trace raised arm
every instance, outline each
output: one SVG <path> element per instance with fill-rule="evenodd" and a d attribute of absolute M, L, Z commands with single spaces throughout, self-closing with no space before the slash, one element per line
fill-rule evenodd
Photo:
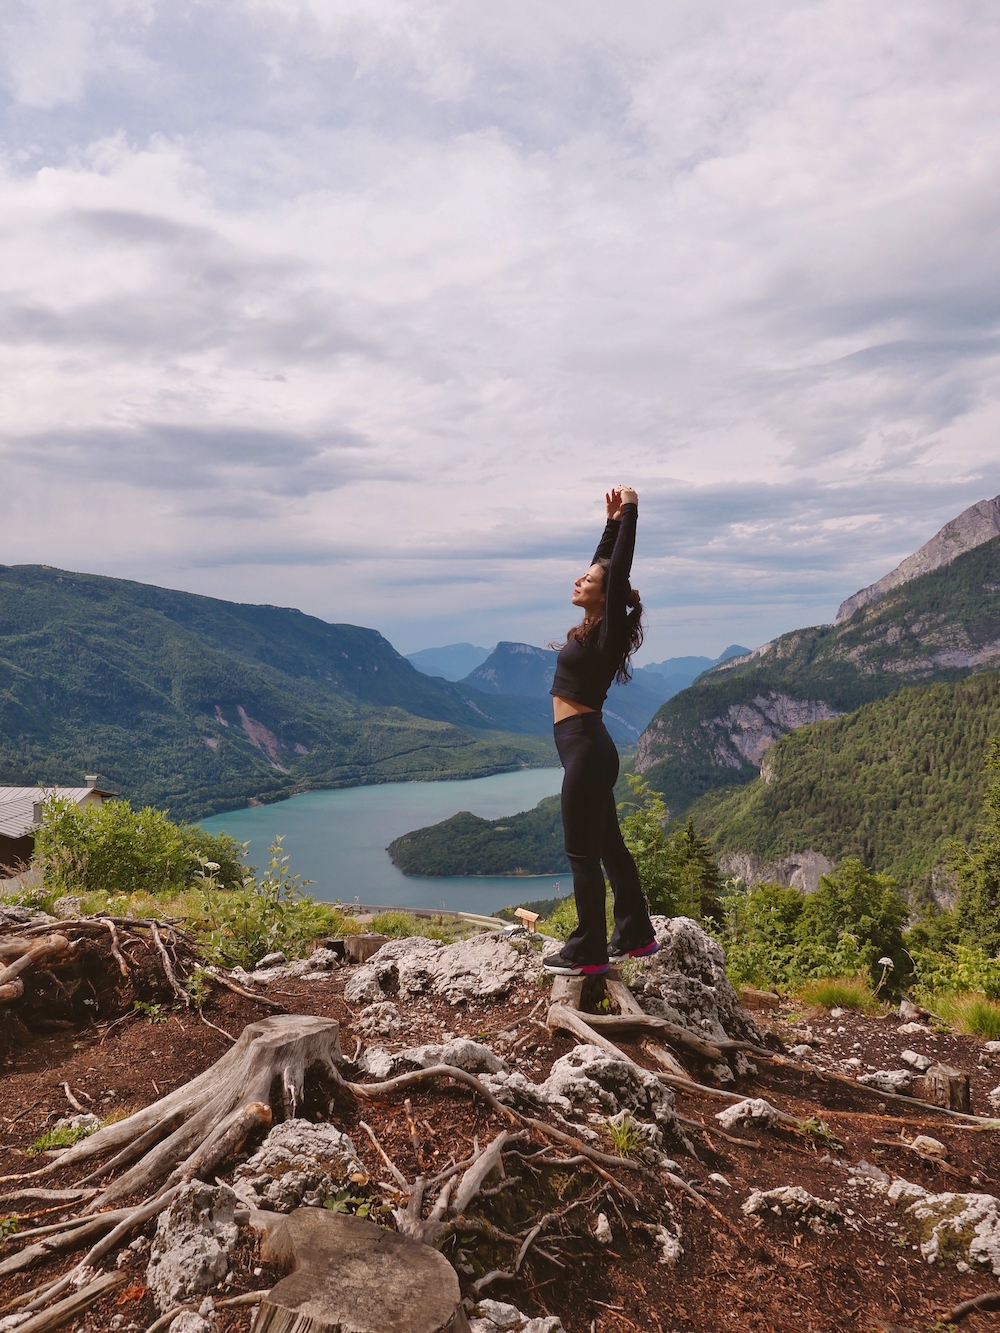
<path fill-rule="evenodd" d="M 614 549 L 620 525 L 621 505 L 621 492 L 619 488 L 614 488 L 606 494 L 607 518 L 606 526 L 595 552 L 591 564 L 597 563 L 600 559 L 609 559 Z"/>
<path fill-rule="evenodd" d="M 624 634 L 628 615 L 627 597 L 635 543 L 637 516 L 637 496 L 633 490 L 623 487 L 622 502 L 617 531 L 605 579 L 605 601 L 604 622 L 601 633 L 602 643 L 617 643 Z"/>

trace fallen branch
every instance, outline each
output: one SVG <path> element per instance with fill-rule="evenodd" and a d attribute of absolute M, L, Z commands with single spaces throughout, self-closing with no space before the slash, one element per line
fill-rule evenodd
<path fill-rule="evenodd" d="M 101 1274 L 88 1284 L 56 1304 L 50 1309 L 18 1325 L 18 1329 L 28 1333 L 50 1333 L 68 1323 L 116 1287 L 126 1282 L 126 1274 L 117 1271 Z"/>
<path fill-rule="evenodd" d="M 188 1009 L 191 1005 L 191 997 L 185 989 L 179 984 L 168 953 L 160 935 L 156 922 L 150 922 L 150 931 L 153 941 L 160 955 L 165 977 L 173 993 Z"/>
<path fill-rule="evenodd" d="M 270 1294 L 270 1288 L 246 1293 L 233 1297 L 214 1301 L 213 1305 L 216 1310 L 259 1304 Z M 197 1310 L 198 1306 L 189 1304 L 176 1306 L 164 1313 L 147 1328 L 145 1333 L 160 1333 L 169 1326 L 178 1315 L 187 1311 Z"/>
<path fill-rule="evenodd" d="M 385 1164 L 405 1193 L 410 1193 L 411 1186 L 405 1177 L 385 1151 L 371 1127 L 363 1120 L 359 1120 L 359 1125 L 366 1133 Z"/>
<path fill-rule="evenodd" d="M 611 1033 L 623 1033 L 641 1031 L 652 1033 L 702 1060 L 714 1063 L 723 1059 L 727 1043 L 714 1044 L 703 1040 L 678 1025 L 660 1017 L 644 1014 L 599 1015 L 601 1014 L 584 1014 L 585 1022 L 595 1030 Z"/>
<path fill-rule="evenodd" d="M 477 1077 L 455 1066 L 441 1064 L 422 1069 L 414 1070 L 379 1083 L 369 1084 L 347 1083 L 346 1087 L 363 1099 L 377 1099 L 400 1089 L 438 1078 L 447 1077 L 472 1088 L 496 1111 L 513 1123 L 519 1123 L 522 1118 L 510 1108 L 503 1105 L 482 1083 Z"/>
<path fill-rule="evenodd" d="M 218 969 L 211 967 L 206 970 L 213 981 L 234 993 L 263 1005 L 280 1014 L 284 1014 L 288 1011 L 280 1003 L 258 993 L 248 990 L 222 975 Z"/>
<path fill-rule="evenodd" d="M 948 1324 L 957 1324 L 973 1313 L 988 1312 L 1000 1309 L 1000 1291 L 986 1292 L 955 1307 L 941 1322 Z"/>
<path fill-rule="evenodd" d="M 130 973 L 125 959 L 121 953 L 117 928 L 114 922 L 109 919 L 104 919 L 103 923 L 107 928 L 110 934 L 111 940 L 111 951 L 113 956 L 118 964 L 120 973 L 124 977 L 128 977 Z"/>

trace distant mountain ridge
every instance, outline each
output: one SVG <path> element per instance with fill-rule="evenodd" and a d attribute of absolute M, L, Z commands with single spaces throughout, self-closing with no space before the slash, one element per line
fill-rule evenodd
<path fill-rule="evenodd" d="M 493 649 L 479 647 L 465 642 L 434 648 L 429 648 L 405 655 L 407 660 L 419 671 L 430 676 L 438 676 L 450 681 L 457 681 L 466 676 L 484 661 Z"/>
<path fill-rule="evenodd" d="M 13 785 L 76 784 L 85 772 L 95 772 L 127 797 L 191 818 L 304 790 L 384 781 L 476 776 L 556 761 L 550 737 L 551 713 L 538 701 L 494 697 L 418 673 L 376 630 L 325 622 L 294 609 L 233 603 L 133 582 L 36 566 L 0 566 L 0 782 Z"/>
<path fill-rule="evenodd" d="M 719 664 L 663 705 L 639 740 L 635 767 L 662 792 L 675 818 L 694 800 L 714 788 L 753 781 L 771 744 L 789 730 L 846 713 L 908 685 L 938 680 L 953 681 L 1000 664 L 1000 536 L 981 541 L 945 560 L 951 539 L 942 538 L 932 554 L 935 567 L 886 589 L 835 625 L 816 626 L 787 633 L 746 655 Z M 984 502 L 973 519 L 956 530 L 965 542 L 987 529 L 994 502 Z"/>
<path fill-rule="evenodd" d="M 923 546 L 906 558 L 893 570 L 875 583 L 846 599 L 838 609 L 835 623 L 840 624 L 849 619 L 855 612 L 877 600 L 896 587 L 950 563 L 960 555 L 1000 535 L 1000 496 L 974 504 L 950 521 Z"/>

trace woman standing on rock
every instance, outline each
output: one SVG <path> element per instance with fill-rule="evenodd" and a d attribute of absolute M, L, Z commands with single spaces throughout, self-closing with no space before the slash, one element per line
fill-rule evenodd
<path fill-rule="evenodd" d="M 561 800 L 566 853 L 572 870 L 578 926 L 559 952 L 543 959 L 546 971 L 569 975 L 606 974 L 610 961 L 653 954 L 658 948 L 633 858 L 624 843 L 618 823 L 614 787 L 619 771 L 619 755 L 603 722 L 601 709 L 613 680 L 624 682 L 630 678 L 630 660 L 643 640 L 640 596 L 629 584 L 637 520 L 637 492 L 623 485 L 607 494 L 607 524 L 590 568 L 575 581 L 571 603 L 583 609 L 583 620 L 571 629 L 558 657 L 551 693 L 554 701 L 554 739 L 564 771 Z M 604 862 L 614 895 L 615 928 L 609 948 L 606 937 Z"/>

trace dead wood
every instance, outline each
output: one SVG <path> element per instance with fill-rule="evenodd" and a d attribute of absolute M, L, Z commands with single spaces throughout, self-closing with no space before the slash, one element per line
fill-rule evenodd
<path fill-rule="evenodd" d="M 1000 1291 L 992 1291 L 963 1302 L 954 1308 L 942 1321 L 947 1324 L 957 1324 L 973 1313 L 988 1312 L 1000 1309 Z"/>
<path fill-rule="evenodd" d="M 18 1327 L 26 1333 L 50 1333 L 68 1323 L 112 1290 L 126 1281 L 126 1274 L 119 1272 L 101 1274 L 88 1284 L 45 1311 L 22 1323 Z"/>
<path fill-rule="evenodd" d="M 92 1238 L 110 1230 L 132 1210 L 118 1210 L 60 1225 L 55 1233 L 0 1261 L 0 1278 L 38 1266 L 56 1254 L 69 1252 L 81 1248 Z M 9 1239 L 17 1241 L 16 1234 Z"/>
<path fill-rule="evenodd" d="M 689 1072 L 674 1056 L 671 1052 L 651 1041 L 645 1041 L 642 1046 L 643 1050 L 660 1064 L 663 1068 L 679 1077 L 690 1078 Z"/>
<path fill-rule="evenodd" d="M 306 1073 L 316 1066 L 338 1081 L 337 1062 L 342 1059 L 338 1040 L 339 1024 L 334 1020 L 310 1016 L 274 1016 L 246 1026 L 237 1043 L 203 1074 L 133 1115 L 98 1131 L 61 1154 L 43 1173 L 114 1153 L 113 1159 L 79 1184 L 134 1162 L 130 1169 L 110 1182 L 104 1192 L 87 1207 L 91 1213 L 128 1194 L 148 1194 L 167 1179 L 180 1180 L 216 1165 L 227 1142 L 255 1116 L 263 1124 L 263 1112 L 248 1109 L 255 1103 L 281 1108 L 285 1117 L 293 1116 L 303 1097 Z"/>
<path fill-rule="evenodd" d="M 168 953 L 160 935 L 156 922 L 150 922 L 150 931 L 152 939 L 160 955 L 164 974 L 173 993 L 188 1009 L 191 1004 L 191 997 L 178 981 Z"/>
<path fill-rule="evenodd" d="M 258 1003 L 273 1010 L 277 1013 L 283 1014 L 287 1012 L 286 1008 L 278 1002 L 260 994 L 246 989 L 221 974 L 220 970 L 213 967 L 206 970 L 213 981 L 234 993 Z"/>
<path fill-rule="evenodd" d="M 259 1305 L 269 1293 L 270 1289 L 264 1289 L 245 1293 L 229 1298 L 213 1301 L 215 1310 L 228 1309 L 252 1305 Z M 188 1310 L 196 1310 L 199 1306 L 191 1304 L 177 1305 L 163 1314 L 146 1329 L 144 1333 L 158 1333 L 169 1326 L 178 1315 Z"/>
<path fill-rule="evenodd" d="M 31 944 L 29 948 L 12 962 L 0 969 L 0 996 L 6 986 L 25 973 L 68 954 L 73 947 L 68 939 L 62 934 L 50 934 Z"/>
<path fill-rule="evenodd" d="M 513 1123 L 519 1122 L 522 1118 L 515 1112 L 498 1101 L 476 1076 L 454 1066 L 442 1064 L 423 1069 L 414 1070 L 385 1081 L 373 1084 L 346 1083 L 347 1087 L 360 1098 L 377 1099 L 397 1090 L 437 1078 L 450 1078 L 472 1088 L 495 1110 Z"/>

